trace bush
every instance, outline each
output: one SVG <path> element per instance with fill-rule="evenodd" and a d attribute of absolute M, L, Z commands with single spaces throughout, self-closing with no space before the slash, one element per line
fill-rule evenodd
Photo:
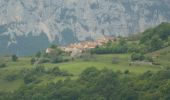
<path fill-rule="evenodd" d="M 121 70 L 117 70 L 116 73 L 117 74 L 122 74 L 122 71 Z"/>
<path fill-rule="evenodd" d="M 131 56 L 131 60 L 134 61 L 141 61 L 145 59 L 144 55 L 140 53 L 133 53 Z"/>
<path fill-rule="evenodd" d="M 15 55 L 11 55 L 13 56 L 11 58 L 13 62 L 16 62 L 18 59 L 19 58 Z"/>
<path fill-rule="evenodd" d="M 145 56 L 145 60 L 150 62 L 154 62 L 153 61 L 152 57 L 147 56 L 146 58 Z"/>
<path fill-rule="evenodd" d="M 7 75 L 5 78 L 5 80 L 9 81 L 13 81 L 16 80 L 17 76 L 18 75 L 15 75 L 11 74 L 13 75 Z"/>
<path fill-rule="evenodd" d="M 45 67 L 41 65 L 37 65 L 37 67 L 36 65 L 34 69 L 33 67 L 33 72 L 38 73 L 36 74 L 45 73 L 46 72 Z"/>
<path fill-rule="evenodd" d="M 4 63 L 0 63 L 0 68 L 2 68 L 6 67 L 6 64 Z"/>
<path fill-rule="evenodd" d="M 125 74 L 129 74 L 130 73 L 129 70 L 125 70 L 124 73 Z"/>
<path fill-rule="evenodd" d="M 58 68 L 60 67 L 55 67 L 51 69 L 46 73 L 52 74 L 56 76 L 72 76 L 72 74 L 70 74 L 66 71 L 62 71 Z"/>
<path fill-rule="evenodd" d="M 146 79 L 152 77 L 153 73 L 150 71 L 148 71 L 146 72 L 141 75 L 140 74 L 140 79 Z"/>
<path fill-rule="evenodd" d="M 47 58 L 41 58 L 39 59 L 38 60 L 38 64 L 47 63 L 51 61 Z"/>
<path fill-rule="evenodd" d="M 21 70 L 21 72 L 20 73 L 23 79 L 25 84 L 35 83 L 39 83 L 41 80 L 36 79 L 41 75 L 45 74 L 46 72 L 44 66 L 38 65 L 36 66 L 34 67 L 36 68 L 29 69 L 25 69 Z"/>
<path fill-rule="evenodd" d="M 35 57 L 40 58 L 42 54 L 40 51 L 36 53 Z"/>
<path fill-rule="evenodd" d="M 86 69 L 80 74 L 80 79 L 85 81 L 89 81 L 94 80 L 92 79 L 100 74 L 100 72 L 97 68 L 93 67 L 90 67 Z"/>
<path fill-rule="evenodd" d="M 61 55 L 59 56 L 56 55 L 56 56 L 51 57 L 50 60 L 51 63 L 58 63 L 63 62 L 63 57 Z"/>
<path fill-rule="evenodd" d="M 36 59 L 35 58 L 31 58 L 30 63 L 31 61 L 31 65 L 33 65 L 36 61 Z"/>
<path fill-rule="evenodd" d="M 29 74 L 25 75 L 23 79 L 24 79 L 24 83 L 27 84 L 34 83 L 32 82 L 36 81 L 36 77 L 31 75 L 27 75 Z"/>
<path fill-rule="evenodd" d="M 41 70 L 44 68 L 38 67 L 31 69 L 25 69 L 21 71 L 21 75 L 23 76 L 24 83 L 26 84 L 35 83 L 35 84 L 40 82 L 42 80 L 37 79 L 39 75 L 41 75 L 44 70 Z"/>

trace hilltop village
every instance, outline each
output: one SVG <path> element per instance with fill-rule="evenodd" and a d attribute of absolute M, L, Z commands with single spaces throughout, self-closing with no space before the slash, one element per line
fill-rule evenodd
<path fill-rule="evenodd" d="M 86 50 L 95 48 L 96 46 L 100 46 L 108 42 L 109 41 L 115 41 L 115 38 L 111 36 L 103 36 L 105 37 L 101 38 L 91 41 L 82 41 L 78 43 L 74 43 L 66 46 L 60 46 L 59 48 L 64 51 L 67 52 L 69 52 L 72 57 L 81 55 L 82 52 Z M 54 50 L 51 48 L 47 48 L 46 51 L 47 54 L 52 52 Z"/>

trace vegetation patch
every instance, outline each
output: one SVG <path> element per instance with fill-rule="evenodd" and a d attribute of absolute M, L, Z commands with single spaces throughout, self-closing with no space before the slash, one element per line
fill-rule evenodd
<path fill-rule="evenodd" d="M 120 100 L 156 100 L 154 99 L 163 100 L 169 100 L 170 80 L 169 82 L 170 76 L 170 70 L 168 69 L 161 70 L 158 72 L 154 73 L 150 71 L 148 71 L 138 76 L 135 76 L 132 74 L 127 70 L 123 73 L 116 73 L 108 69 L 105 69 L 99 70 L 94 67 L 89 67 L 82 72 L 76 80 L 66 79 L 65 80 L 54 83 L 53 82 L 46 85 L 35 86 L 35 84 L 29 85 L 24 86 L 17 90 L 12 92 L 5 92 L 1 91 L 0 95 L 0 99 L 5 100 L 19 100 L 32 100 L 36 100 L 37 98 L 43 100 L 52 100 L 57 98 L 59 100 L 115 100 L 113 99 Z"/>

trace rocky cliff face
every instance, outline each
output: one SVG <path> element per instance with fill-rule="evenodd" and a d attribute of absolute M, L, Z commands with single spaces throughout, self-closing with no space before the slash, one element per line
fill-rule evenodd
<path fill-rule="evenodd" d="M 0 51 L 7 49 L 11 47 L 11 46 L 18 50 L 18 46 L 13 45 L 19 45 L 21 41 L 27 40 L 27 39 L 44 35 L 48 38 L 43 39 L 49 43 L 56 42 L 54 43 L 66 44 L 74 42 L 91 38 L 95 38 L 102 37 L 103 34 L 108 35 L 126 35 L 141 32 L 147 28 L 155 26 L 163 22 L 170 22 L 170 0 L 0 0 L 0 48 L 2 48 Z M 38 40 L 42 41 L 42 39 L 36 39 L 28 42 L 36 43 Z M 3 43 L 7 44 L 5 49 Z M 34 45 L 30 47 L 34 50 Z M 41 44 L 35 46 L 39 46 L 41 49 Z M 20 40 L 17 39 L 20 38 Z"/>

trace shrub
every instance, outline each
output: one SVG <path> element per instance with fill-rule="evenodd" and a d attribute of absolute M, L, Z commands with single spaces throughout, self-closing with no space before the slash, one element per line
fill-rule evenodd
<path fill-rule="evenodd" d="M 36 77 L 31 75 L 27 75 L 29 74 L 25 75 L 23 79 L 24 79 L 24 83 L 27 84 L 29 84 L 35 81 L 36 81 Z"/>
<path fill-rule="evenodd" d="M 37 67 L 38 68 L 30 69 L 25 69 L 21 71 L 21 74 L 23 78 L 25 84 L 35 83 L 35 84 L 40 82 L 42 80 L 37 79 L 38 75 L 40 75 L 42 72 L 41 68 Z"/>
<path fill-rule="evenodd" d="M 144 55 L 140 53 L 133 53 L 131 56 L 131 60 L 134 61 L 141 61 L 145 59 Z"/>
<path fill-rule="evenodd" d="M 13 81 L 16 80 L 17 76 L 18 75 L 14 75 L 12 73 L 11 75 L 7 75 L 5 78 L 5 80 L 9 81 Z"/>
<path fill-rule="evenodd" d="M 145 79 L 149 78 L 154 74 L 150 71 L 148 71 L 144 73 L 140 76 L 140 79 Z"/>
<path fill-rule="evenodd" d="M 35 57 L 40 58 L 42 54 L 40 51 L 36 53 Z"/>
<path fill-rule="evenodd" d="M 122 74 L 122 71 L 121 70 L 117 70 L 116 73 L 117 74 Z"/>
<path fill-rule="evenodd" d="M 6 64 L 4 63 L 0 63 L 0 68 L 2 68 L 6 67 Z"/>
<path fill-rule="evenodd" d="M 51 57 L 50 60 L 51 63 L 58 63 L 63 62 L 63 57 L 61 55 L 59 56 L 56 55 L 56 56 Z"/>
<path fill-rule="evenodd" d="M 33 65 L 36 61 L 36 59 L 35 58 L 31 58 L 30 63 L 31 61 L 31 65 Z"/>
<path fill-rule="evenodd" d="M 23 79 L 25 84 L 35 83 L 39 83 L 41 80 L 36 79 L 39 78 L 37 77 L 43 74 L 47 74 L 46 73 L 44 66 L 38 65 L 36 66 L 34 67 L 36 68 L 29 69 L 25 69 L 21 70 L 21 72 L 20 73 Z"/>
<path fill-rule="evenodd" d="M 60 67 L 55 67 L 51 69 L 47 72 L 50 74 L 52 74 L 56 76 L 72 76 L 72 74 L 70 74 L 66 71 L 62 71 L 58 68 Z"/>
<path fill-rule="evenodd" d="M 145 56 L 145 60 L 150 62 L 154 62 L 153 61 L 152 57 L 147 56 L 146 58 Z"/>
<path fill-rule="evenodd" d="M 34 69 L 33 67 L 33 72 L 38 73 L 36 74 L 45 73 L 46 72 L 45 67 L 41 65 L 37 65 L 37 67 L 36 65 Z"/>
<path fill-rule="evenodd" d="M 51 61 L 47 58 L 41 58 L 39 59 L 38 60 L 38 64 L 40 64 L 49 62 Z"/>
<path fill-rule="evenodd" d="M 100 72 L 97 68 L 93 67 L 90 67 L 86 69 L 80 74 L 80 79 L 85 81 L 89 81 L 94 80 L 92 79 L 100 74 Z"/>
<path fill-rule="evenodd" d="M 130 73 L 129 70 L 125 70 L 124 73 L 125 74 L 129 74 Z"/>
<path fill-rule="evenodd" d="M 16 62 L 18 59 L 19 58 L 15 55 L 11 55 L 13 56 L 11 58 L 13 62 Z"/>

